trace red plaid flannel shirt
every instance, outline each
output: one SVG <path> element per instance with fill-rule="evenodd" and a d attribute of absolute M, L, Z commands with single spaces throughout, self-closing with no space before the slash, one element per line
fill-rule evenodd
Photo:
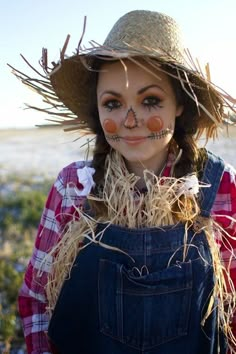
<path fill-rule="evenodd" d="M 47 199 L 38 230 L 33 253 L 26 270 L 24 282 L 20 290 L 19 297 L 19 310 L 23 325 L 24 332 L 28 353 L 33 354 L 48 354 L 52 352 L 46 334 L 49 320 L 45 310 L 47 303 L 47 299 L 45 293 L 45 285 L 47 281 L 47 275 L 50 270 L 51 259 L 50 258 L 41 271 L 41 276 L 36 282 L 34 276 L 40 268 L 42 260 L 44 259 L 48 252 L 58 242 L 60 233 L 75 213 L 75 207 L 83 207 L 86 196 L 81 197 L 76 194 L 72 185 L 74 185 L 81 190 L 81 184 L 78 179 L 77 170 L 85 166 L 85 162 L 75 162 L 63 169 L 52 187 Z M 236 218 L 236 173 L 230 166 L 226 166 L 214 204 L 212 211 L 212 216 L 230 235 L 234 236 L 236 232 L 236 226 L 227 216 Z M 226 265 L 231 255 L 223 243 L 220 242 L 221 255 Z M 236 261 L 234 258 L 230 265 L 232 279 L 236 287 Z M 169 176 L 171 166 L 173 162 L 170 157 L 163 173 L 164 176 Z M 236 251 L 236 240 L 230 237 L 228 241 L 231 245 L 232 249 Z M 236 337 L 236 315 L 231 325 Z"/>

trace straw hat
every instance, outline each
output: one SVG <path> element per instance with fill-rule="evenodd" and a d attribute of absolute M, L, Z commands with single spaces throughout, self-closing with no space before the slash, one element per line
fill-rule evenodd
<path fill-rule="evenodd" d="M 60 63 L 49 74 L 51 83 L 57 95 L 66 106 L 79 117 L 83 117 L 85 121 L 89 113 L 88 90 L 91 79 L 93 58 L 106 57 L 123 58 L 133 56 L 148 56 L 159 57 L 167 56 L 169 60 L 175 61 L 181 63 L 183 59 L 183 48 L 181 45 L 181 37 L 179 27 L 173 19 L 163 14 L 156 12 L 138 10 L 127 13 L 116 22 L 107 37 L 103 45 L 95 48 L 84 51 L 66 59 L 62 58 Z"/>
<path fill-rule="evenodd" d="M 32 79 L 16 70 L 15 73 L 22 81 L 43 96 L 45 102 L 51 105 L 54 110 L 42 109 L 30 106 L 29 107 L 38 109 L 58 117 L 57 122 L 64 124 L 67 120 L 74 123 L 79 127 L 86 127 L 91 114 L 90 100 L 91 92 L 94 88 L 94 71 L 96 71 L 94 66 L 98 58 L 105 60 L 116 60 L 119 58 L 128 58 L 137 57 L 154 58 L 161 62 L 167 63 L 177 68 L 179 77 L 183 82 L 182 84 L 185 91 L 187 86 L 188 95 L 197 100 L 194 90 L 191 85 L 205 91 L 208 96 L 207 100 L 210 102 L 214 96 L 213 102 L 217 107 L 208 112 L 212 119 L 214 124 L 216 125 L 224 120 L 221 113 L 223 104 L 229 105 L 230 97 L 223 94 L 210 82 L 209 71 L 208 69 L 206 76 L 194 63 L 190 55 L 186 55 L 184 48 L 180 30 L 178 25 L 173 18 L 161 13 L 142 10 L 137 10 L 128 13 L 121 17 L 114 25 L 102 46 L 92 41 L 92 48 L 86 49 L 82 49 L 79 44 L 75 54 L 70 57 L 66 57 L 65 53 L 69 38 L 68 37 L 61 52 L 60 62 L 53 64 L 53 69 L 48 67 L 47 51 L 43 48 L 43 54 L 41 63 L 46 74 L 45 80 L 40 80 Z M 200 107 L 205 113 L 209 110 L 205 107 Z M 202 104 L 196 101 L 198 108 Z"/>

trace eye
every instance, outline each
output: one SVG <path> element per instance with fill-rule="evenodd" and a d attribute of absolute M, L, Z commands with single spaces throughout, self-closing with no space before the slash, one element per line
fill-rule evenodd
<path fill-rule="evenodd" d="M 157 107 L 160 107 L 160 104 L 162 100 L 159 98 L 155 96 L 150 96 L 146 97 L 143 101 L 142 104 L 149 109 Z"/>
<path fill-rule="evenodd" d="M 112 100 L 107 100 L 104 104 L 103 102 L 103 107 L 104 107 L 110 112 L 115 109 L 117 109 L 121 107 L 121 103 L 118 100 L 114 99 L 110 99 Z"/>

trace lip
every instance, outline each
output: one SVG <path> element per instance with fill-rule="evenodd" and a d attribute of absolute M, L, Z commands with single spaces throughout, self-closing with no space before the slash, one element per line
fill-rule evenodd
<path fill-rule="evenodd" d="M 130 145 L 135 145 L 140 144 L 146 140 L 146 137 L 142 136 L 131 136 L 133 137 L 128 136 L 124 136 L 123 138 L 122 136 L 122 140 L 126 143 Z"/>

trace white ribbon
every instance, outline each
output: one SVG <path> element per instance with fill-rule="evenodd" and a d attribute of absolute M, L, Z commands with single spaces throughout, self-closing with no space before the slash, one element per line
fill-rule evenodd
<path fill-rule="evenodd" d="M 95 169 L 87 166 L 85 166 L 82 168 L 77 169 L 77 174 L 79 182 L 83 187 L 83 189 L 79 190 L 80 189 L 76 188 L 76 194 L 79 196 L 87 196 L 90 192 L 95 183 L 93 179 L 93 174 L 95 173 Z"/>
<path fill-rule="evenodd" d="M 185 194 L 183 195 L 190 196 L 197 195 L 199 192 L 199 182 L 197 177 L 195 174 L 191 174 L 193 175 L 186 176 L 186 178 L 183 183 L 179 189 L 178 195 L 180 195 L 178 196 Z"/>

